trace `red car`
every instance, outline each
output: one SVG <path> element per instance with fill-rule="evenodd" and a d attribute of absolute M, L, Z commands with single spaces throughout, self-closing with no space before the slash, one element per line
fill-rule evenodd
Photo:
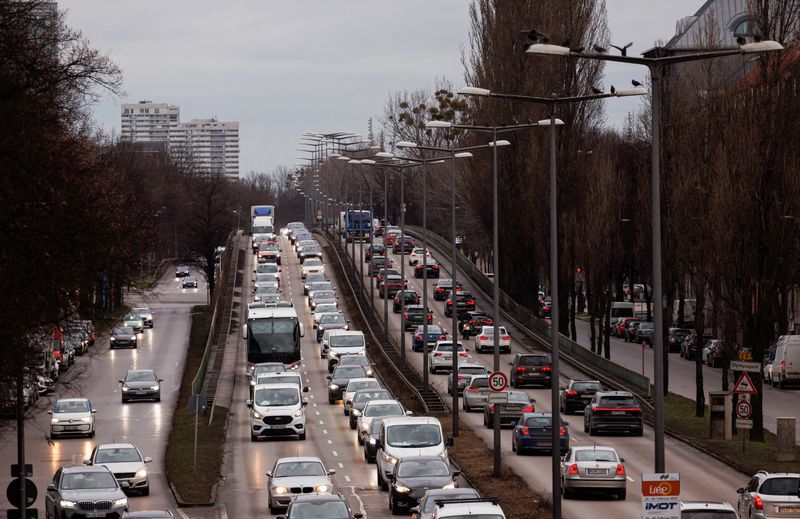
<path fill-rule="evenodd" d="M 624 337 L 629 324 L 634 321 L 640 321 L 640 319 L 633 317 L 625 317 L 615 325 L 614 335 L 618 337 Z"/>

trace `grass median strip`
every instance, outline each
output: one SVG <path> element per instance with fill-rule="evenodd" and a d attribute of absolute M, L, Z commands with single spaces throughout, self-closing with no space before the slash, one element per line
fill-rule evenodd
<path fill-rule="evenodd" d="M 749 431 L 741 431 L 730 440 L 713 440 L 709 438 L 710 422 L 708 405 L 704 417 L 695 417 L 695 401 L 675 394 L 670 394 L 665 400 L 665 426 L 668 431 L 688 440 L 691 444 L 711 452 L 744 474 L 750 476 L 761 470 L 773 472 L 796 472 L 798 462 L 776 462 L 776 435 L 765 430 L 765 443 L 746 441 L 743 452 L 742 434 L 749 435 Z M 800 448 L 795 447 L 796 459 L 800 459 Z"/>
<path fill-rule="evenodd" d="M 198 424 L 197 464 L 194 468 L 194 445 L 195 415 L 188 410 L 187 405 L 191 392 L 191 383 L 202 361 L 203 354 L 209 331 L 210 319 L 209 306 L 195 306 L 192 310 L 192 323 L 188 350 L 177 403 L 173 414 L 172 425 L 166 450 L 166 472 L 168 480 L 175 490 L 180 500 L 186 503 L 209 503 L 213 501 L 213 489 L 218 480 L 223 453 L 219 446 L 225 443 L 225 420 L 215 420 L 209 426 L 207 417 L 200 415 Z"/>

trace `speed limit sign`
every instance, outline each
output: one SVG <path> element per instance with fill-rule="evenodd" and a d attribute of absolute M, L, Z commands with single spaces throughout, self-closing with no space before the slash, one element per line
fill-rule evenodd
<path fill-rule="evenodd" d="M 502 392 L 507 388 L 508 384 L 508 378 L 506 374 L 500 371 L 496 371 L 489 374 L 488 381 L 489 387 L 492 391 L 497 392 Z"/>
<path fill-rule="evenodd" d="M 742 419 L 749 419 L 752 413 L 752 408 L 751 404 L 747 401 L 739 401 L 736 408 L 737 412 L 737 418 Z"/>

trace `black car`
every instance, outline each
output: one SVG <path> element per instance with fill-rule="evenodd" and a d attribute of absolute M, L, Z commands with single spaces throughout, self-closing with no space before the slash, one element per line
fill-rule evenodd
<path fill-rule="evenodd" d="M 642 410 L 632 393 L 625 391 L 598 392 L 598 391 L 584 411 L 584 432 L 593 435 L 600 431 L 622 431 L 631 432 L 637 436 L 643 436 L 643 417 Z"/>
<path fill-rule="evenodd" d="M 437 341 L 447 339 L 447 332 L 438 325 L 428 325 L 428 333 L 427 340 L 423 342 L 424 326 L 419 324 L 414 332 L 412 343 L 412 351 L 418 352 L 419 351 L 423 351 L 423 343 L 427 342 L 427 346 L 426 350 L 428 351 L 435 345 Z"/>
<path fill-rule="evenodd" d="M 515 428 L 512 435 L 512 450 L 520 455 L 527 451 L 539 451 L 550 452 L 552 448 L 552 424 L 553 418 L 551 413 L 524 413 Z M 569 441 L 568 422 L 561 420 L 559 435 L 559 447 L 562 457 L 569 449 Z"/>
<path fill-rule="evenodd" d="M 184 265 L 178 265 L 176 268 L 175 273 L 175 277 L 185 277 L 190 275 L 190 270 L 188 266 Z"/>
<path fill-rule="evenodd" d="M 375 256 L 385 256 L 386 252 L 386 247 L 382 244 L 371 244 L 366 250 L 364 254 L 365 262 L 369 262 L 374 253 Z"/>
<path fill-rule="evenodd" d="M 400 237 L 394 242 L 393 247 L 393 252 L 396 254 L 406 254 L 412 252 L 416 245 L 414 239 L 411 237 L 406 235 L 401 238 Z"/>
<path fill-rule="evenodd" d="M 363 517 L 363 514 L 359 512 L 353 512 L 346 499 L 340 494 L 331 495 L 319 494 L 301 494 L 292 499 L 287 510 L 286 515 L 278 515 L 276 519 L 299 519 L 316 518 L 323 519 L 327 518 L 348 519 L 352 518 L 359 519 Z"/>
<path fill-rule="evenodd" d="M 604 390 L 602 383 L 596 380 L 570 380 L 569 384 L 561 388 L 560 395 L 560 409 L 564 414 L 577 413 L 583 413 L 585 407 L 589 404 L 596 393 Z"/>
<path fill-rule="evenodd" d="M 519 388 L 526 384 L 532 384 L 541 385 L 547 388 L 551 387 L 552 381 L 552 361 L 549 355 L 545 353 L 532 353 L 528 354 L 517 354 L 511 363 L 511 370 L 509 379 L 511 387 Z"/>
<path fill-rule="evenodd" d="M 459 320 L 460 332 L 463 338 L 467 339 L 478 334 L 483 326 L 493 326 L 493 320 L 486 312 L 474 310 L 472 311 L 468 311 L 459 315 Z"/>
<path fill-rule="evenodd" d="M 364 458 L 367 463 L 376 463 L 377 447 L 378 441 L 380 437 L 380 433 L 382 424 L 382 418 L 373 418 L 369 426 L 369 430 L 363 442 L 364 450 Z M 360 433 L 358 438 L 361 438 Z"/>
<path fill-rule="evenodd" d="M 427 278 L 438 278 L 440 273 L 440 266 L 435 258 L 429 258 L 426 260 L 427 268 Z M 420 259 L 414 267 L 414 274 L 415 278 L 423 278 L 425 271 L 425 266 Z"/>
<path fill-rule="evenodd" d="M 446 279 L 442 278 L 434 285 L 433 292 L 433 297 L 435 301 L 443 301 L 447 299 L 449 294 L 453 288 L 453 279 Z M 457 281 L 456 286 L 460 289 L 463 285 Z"/>
<path fill-rule="evenodd" d="M 114 349 L 120 347 L 124 347 L 137 348 L 137 337 L 132 327 L 114 327 L 110 335 L 110 349 Z"/>
<path fill-rule="evenodd" d="M 455 294 L 456 302 L 457 314 L 461 314 L 468 311 L 475 310 L 475 298 L 470 292 L 461 290 Z M 451 291 L 446 300 L 445 313 L 446 317 L 451 317 L 453 314 L 453 292 Z"/>
<path fill-rule="evenodd" d="M 668 347 L 670 353 L 680 352 L 682 344 L 685 339 L 691 332 L 690 330 L 681 328 L 673 328 L 675 327 L 669 329 L 668 340 Z"/>
<path fill-rule="evenodd" d="M 460 471 L 451 471 L 450 464 L 439 456 L 407 456 L 397 461 L 389 478 L 391 485 L 389 491 L 389 506 L 392 513 L 396 515 L 417 505 L 427 490 L 434 488 L 452 488 L 456 487 L 455 477 L 459 475 Z"/>
<path fill-rule="evenodd" d="M 322 338 L 326 330 L 349 330 L 349 322 L 341 313 L 330 313 L 328 314 L 324 314 L 320 319 L 316 332 L 316 339 L 318 343 L 322 341 Z"/>
<path fill-rule="evenodd" d="M 364 366 L 354 365 L 338 366 L 334 369 L 332 374 L 325 377 L 329 380 L 328 389 L 328 400 L 330 404 L 335 404 L 337 400 L 341 399 L 345 388 L 351 379 L 356 378 L 366 378 L 367 374 Z"/>
<path fill-rule="evenodd" d="M 358 411 L 360 413 L 369 401 L 374 400 L 389 400 L 394 399 L 388 389 L 365 389 L 356 391 L 353 397 L 352 406 L 352 410 Z M 358 413 L 349 412 L 349 423 L 350 429 L 355 430 L 357 423 Z"/>
<path fill-rule="evenodd" d="M 154 370 L 144 369 L 138 370 L 129 370 L 124 379 L 120 380 L 121 388 L 121 402 L 125 403 L 132 400 L 149 400 L 160 401 L 160 383 L 164 380 L 158 378 Z"/>
<path fill-rule="evenodd" d="M 400 290 L 396 295 L 394 299 L 392 308 L 394 313 L 400 313 L 401 309 L 401 304 L 403 297 L 405 300 L 404 306 L 412 305 L 420 304 L 420 295 L 414 290 Z"/>

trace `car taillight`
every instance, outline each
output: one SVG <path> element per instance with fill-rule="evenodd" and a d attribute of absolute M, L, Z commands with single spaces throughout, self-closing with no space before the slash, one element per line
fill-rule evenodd
<path fill-rule="evenodd" d="M 459 354 L 458 355 L 462 357 L 466 357 L 467 355 L 467 353 L 465 352 L 459 352 Z"/>
<path fill-rule="evenodd" d="M 568 474 L 571 475 L 578 475 L 579 473 L 578 469 L 577 464 L 573 464 L 569 466 L 568 470 Z"/>
<path fill-rule="evenodd" d="M 406 313 L 404 316 L 404 319 L 407 320 L 409 319 L 409 314 Z"/>
<path fill-rule="evenodd" d="M 447 301 L 447 306 L 452 306 L 452 301 L 450 300 Z"/>
<path fill-rule="evenodd" d="M 622 464 L 618 464 L 616 470 L 615 475 L 625 475 L 625 469 L 623 465 Z"/>
<path fill-rule="evenodd" d="M 547 366 L 543 367 L 541 369 L 542 372 L 551 372 L 552 370 L 552 368 Z"/>
<path fill-rule="evenodd" d="M 445 340 L 446 338 L 446 336 L 444 335 L 440 335 L 439 339 L 441 340 Z"/>
<path fill-rule="evenodd" d="M 520 434 L 525 436 L 529 435 L 529 431 L 528 426 L 523 426 L 520 430 Z"/>
<path fill-rule="evenodd" d="M 415 335 L 415 337 L 416 339 L 421 341 L 423 338 L 421 334 L 419 334 Z"/>
<path fill-rule="evenodd" d="M 783 360 L 781 362 L 781 372 L 785 372 L 786 370 L 786 362 L 787 361 Z"/>
<path fill-rule="evenodd" d="M 566 427 L 562 426 L 560 428 L 560 435 L 563 436 L 567 434 L 567 432 Z"/>
<path fill-rule="evenodd" d="M 505 341 L 507 340 L 510 340 L 510 336 L 505 336 L 500 338 Z"/>
<path fill-rule="evenodd" d="M 535 409 L 533 405 L 529 405 L 522 409 L 523 414 L 524 413 L 529 412 L 535 412 Z"/>
<path fill-rule="evenodd" d="M 576 396 L 577 394 L 577 392 L 573 390 L 567 390 L 566 393 L 566 395 L 571 396 Z"/>
<path fill-rule="evenodd" d="M 467 391 L 472 392 L 476 392 L 480 389 L 476 387 L 469 387 L 468 386 Z"/>
<path fill-rule="evenodd" d="M 442 356 L 442 353 L 438 352 L 434 352 L 433 355 L 434 357 L 438 357 Z"/>
<path fill-rule="evenodd" d="M 488 340 L 488 337 L 484 336 L 480 336 L 479 339 L 480 340 L 484 341 Z"/>
<path fill-rule="evenodd" d="M 437 270 L 439 269 L 439 266 L 438 265 L 434 265 L 430 268 Z"/>
<path fill-rule="evenodd" d="M 470 305 L 474 305 L 475 303 L 475 301 L 473 300 L 468 300 L 466 304 Z"/>
<path fill-rule="evenodd" d="M 518 366 L 516 369 L 517 372 L 526 372 L 527 370 L 527 368 L 522 366 Z"/>
<path fill-rule="evenodd" d="M 757 496 L 754 497 L 754 501 L 755 509 L 758 510 L 763 510 L 763 501 L 761 497 L 757 495 Z"/>
<path fill-rule="evenodd" d="M 489 410 L 492 411 L 494 411 L 494 406 L 495 408 L 494 404 L 492 404 L 489 406 Z"/>

